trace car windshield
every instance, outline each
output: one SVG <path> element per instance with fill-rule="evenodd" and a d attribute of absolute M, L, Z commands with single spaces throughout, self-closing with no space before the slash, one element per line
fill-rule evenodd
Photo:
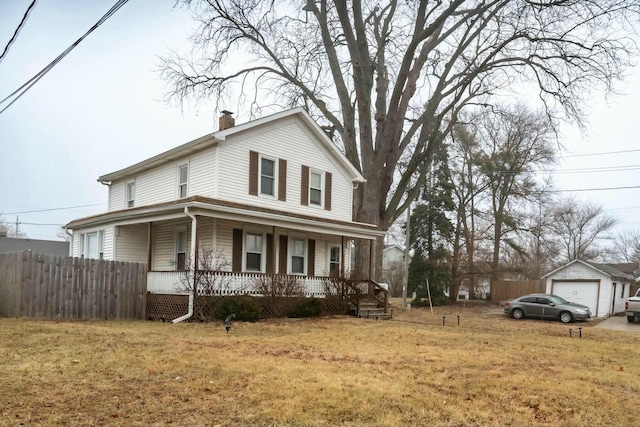
<path fill-rule="evenodd" d="M 557 305 L 570 303 L 566 300 L 561 297 L 555 295 L 550 297 L 551 301 Z"/>

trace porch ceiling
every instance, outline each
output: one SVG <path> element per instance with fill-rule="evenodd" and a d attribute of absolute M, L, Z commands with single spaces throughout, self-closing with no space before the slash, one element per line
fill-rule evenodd
<path fill-rule="evenodd" d="M 184 212 L 187 207 L 191 214 L 209 217 L 219 218 L 285 228 L 293 228 L 305 231 L 362 239 L 373 239 L 377 237 L 384 236 L 385 232 L 373 225 L 354 222 L 349 222 L 298 214 L 267 208 L 208 198 L 196 196 L 175 201 L 142 207 L 120 210 L 75 220 L 64 227 L 71 230 L 109 224 L 114 225 L 125 225 L 152 222 L 187 217 Z"/>

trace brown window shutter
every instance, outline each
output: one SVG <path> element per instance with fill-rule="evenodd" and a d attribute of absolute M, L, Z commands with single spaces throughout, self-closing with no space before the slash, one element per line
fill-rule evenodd
<path fill-rule="evenodd" d="M 278 195 L 278 200 L 282 201 L 286 201 L 286 187 L 287 165 L 287 161 L 283 159 L 279 159 L 279 166 Z"/>
<path fill-rule="evenodd" d="M 332 175 L 330 172 L 326 172 L 325 175 L 325 197 L 324 206 L 325 210 L 331 210 L 332 182 Z"/>
<path fill-rule="evenodd" d="M 308 239 L 308 257 L 307 276 L 311 277 L 315 276 L 315 272 L 314 268 L 315 264 L 315 240 L 311 239 Z"/>
<path fill-rule="evenodd" d="M 287 267 L 288 237 L 285 235 L 279 235 L 279 269 L 278 274 L 287 274 Z"/>
<path fill-rule="evenodd" d="M 266 274 L 275 274 L 275 249 L 274 242 L 275 242 L 273 234 L 267 234 L 267 243 L 266 266 Z"/>
<path fill-rule="evenodd" d="M 250 151 L 249 178 L 249 194 L 257 196 L 258 194 L 258 171 L 259 153 L 252 151 Z"/>
<path fill-rule="evenodd" d="M 232 254 L 232 272 L 242 272 L 242 255 L 243 251 L 242 247 L 243 233 L 242 229 L 233 229 Z"/>
<path fill-rule="evenodd" d="M 309 185 L 309 167 L 302 164 L 301 187 L 301 204 L 308 207 Z"/>

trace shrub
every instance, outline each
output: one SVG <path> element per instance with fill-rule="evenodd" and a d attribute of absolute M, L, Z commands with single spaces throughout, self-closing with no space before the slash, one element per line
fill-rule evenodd
<path fill-rule="evenodd" d="M 261 307 L 254 298 L 248 295 L 225 296 L 220 300 L 216 308 L 216 319 L 224 320 L 229 315 L 233 313 L 236 315 L 235 320 L 254 322 L 260 319 Z"/>
<path fill-rule="evenodd" d="M 321 316 L 324 309 L 324 304 L 322 300 L 315 298 L 311 298 L 305 300 L 296 306 L 288 313 L 288 317 L 296 318 L 311 317 L 317 317 Z"/>

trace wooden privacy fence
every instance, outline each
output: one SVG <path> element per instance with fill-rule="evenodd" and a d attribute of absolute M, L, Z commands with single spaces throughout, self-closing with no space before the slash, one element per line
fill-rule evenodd
<path fill-rule="evenodd" d="M 494 280 L 491 284 L 490 296 L 491 302 L 496 303 L 507 300 L 512 299 L 531 293 L 544 293 L 546 289 L 546 280 L 503 280 L 505 281 Z"/>
<path fill-rule="evenodd" d="M 0 315 L 10 317 L 46 318 L 51 319 L 146 319 L 146 264 L 126 262 L 55 256 L 28 252 L 0 254 Z"/>

